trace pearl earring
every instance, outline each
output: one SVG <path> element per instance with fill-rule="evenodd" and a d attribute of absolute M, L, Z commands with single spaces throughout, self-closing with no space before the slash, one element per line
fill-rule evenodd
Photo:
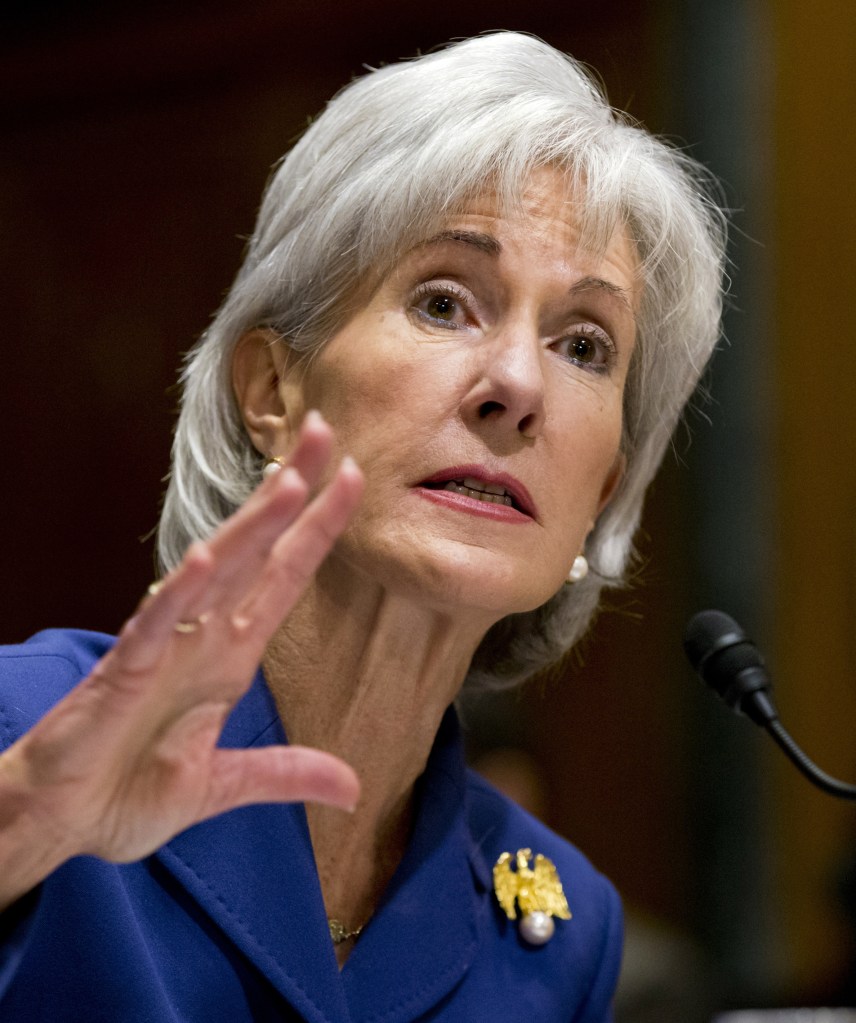
<path fill-rule="evenodd" d="M 584 555 L 580 554 L 575 558 L 572 566 L 568 574 L 567 583 L 571 584 L 579 582 L 585 578 L 588 573 L 589 569 L 588 561 Z"/>
<path fill-rule="evenodd" d="M 266 459 L 262 468 L 262 473 L 263 477 L 267 477 L 279 471 L 285 465 L 285 460 L 279 456 L 273 456 Z"/>

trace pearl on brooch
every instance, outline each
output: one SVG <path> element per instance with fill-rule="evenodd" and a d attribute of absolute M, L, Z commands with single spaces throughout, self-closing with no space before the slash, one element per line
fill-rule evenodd
<path fill-rule="evenodd" d="M 527 943 L 536 946 L 543 945 L 551 939 L 555 931 L 555 924 L 551 914 L 540 911 L 533 911 L 522 916 L 519 927 L 520 934 Z"/>

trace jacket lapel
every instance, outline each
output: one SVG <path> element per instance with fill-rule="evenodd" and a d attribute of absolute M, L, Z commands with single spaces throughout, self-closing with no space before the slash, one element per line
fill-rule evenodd
<path fill-rule="evenodd" d="M 417 815 L 412 839 L 381 906 L 364 931 L 342 973 L 352 1020 L 402 1023 L 420 1017 L 444 997 L 461 981 L 474 959 L 489 910 L 484 862 L 473 844 L 467 818 L 465 765 L 458 724 L 453 710 L 448 711 L 419 786 Z"/>
<path fill-rule="evenodd" d="M 155 854 L 213 920 L 295 1008 L 311 1023 L 347 1023 L 349 1019 L 341 979 L 331 944 L 303 806 L 266 804 L 238 809 L 202 823 L 182 833 Z M 219 743 L 222 747 L 244 748 L 265 746 L 286 741 L 274 704 L 259 671 L 249 692 L 232 712 Z"/>

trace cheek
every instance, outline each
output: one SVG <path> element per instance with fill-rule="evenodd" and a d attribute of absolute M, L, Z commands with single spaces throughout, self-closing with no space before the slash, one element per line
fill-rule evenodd
<path fill-rule="evenodd" d="M 335 428 L 366 444 L 371 437 L 380 436 L 393 443 L 400 434 L 409 436 L 436 430 L 438 417 L 447 403 L 452 372 L 439 352 L 426 350 L 417 344 L 393 343 L 388 338 L 386 344 L 364 344 L 359 353 L 331 351 L 328 359 L 319 362 L 318 370 L 307 393 Z"/>
<path fill-rule="evenodd" d="M 344 366 L 339 363 L 329 367 L 328 372 L 318 375 L 305 393 L 306 400 L 319 410 L 334 430 L 337 460 L 346 455 L 354 458 L 366 476 L 368 487 L 362 503 L 363 513 L 371 506 L 380 486 L 392 475 L 401 461 L 407 462 L 407 450 L 417 431 L 411 428 L 410 411 L 419 399 L 401 393 L 401 386 L 377 366 L 365 367 Z"/>
<path fill-rule="evenodd" d="M 562 468 L 557 473 L 557 499 L 565 505 L 571 514 L 576 511 L 585 520 L 587 530 L 598 515 L 602 501 L 611 489 L 616 473 L 620 471 L 621 459 L 622 417 L 620 410 L 601 405 L 568 425 L 557 445 L 560 449 L 551 460 L 554 466 Z"/>

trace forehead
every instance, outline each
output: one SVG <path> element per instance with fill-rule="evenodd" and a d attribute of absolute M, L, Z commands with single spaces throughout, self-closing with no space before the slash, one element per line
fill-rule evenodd
<path fill-rule="evenodd" d="M 517 196 L 508 199 L 490 188 L 471 198 L 442 220 L 435 230 L 409 248 L 407 255 L 417 259 L 429 255 L 439 247 L 477 252 L 497 260 L 515 261 L 519 264 L 579 274 L 594 274 L 631 296 L 635 305 L 641 289 L 641 262 L 628 225 L 617 216 L 592 211 L 583 189 L 570 183 L 561 171 L 542 167 L 531 174 Z"/>

